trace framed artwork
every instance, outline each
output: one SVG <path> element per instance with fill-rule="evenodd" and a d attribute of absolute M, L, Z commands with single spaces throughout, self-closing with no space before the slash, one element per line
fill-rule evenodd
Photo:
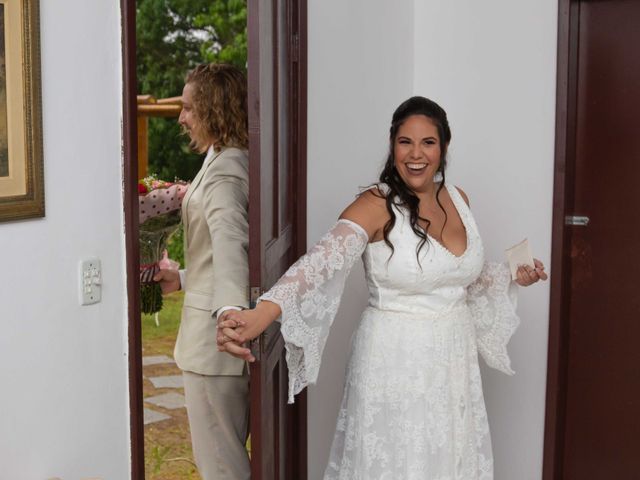
<path fill-rule="evenodd" d="M 38 0 L 0 0 L 0 222 L 44 216 L 44 198 L 40 66 L 39 20 Z"/>

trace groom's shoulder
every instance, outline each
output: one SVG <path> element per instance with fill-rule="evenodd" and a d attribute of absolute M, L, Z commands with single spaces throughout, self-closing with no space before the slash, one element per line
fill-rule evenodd
<path fill-rule="evenodd" d="M 212 174 L 226 175 L 238 177 L 244 179 L 248 179 L 248 158 L 247 151 L 245 150 L 234 147 L 228 147 L 230 148 L 225 148 L 213 162 L 212 169 Z"/>

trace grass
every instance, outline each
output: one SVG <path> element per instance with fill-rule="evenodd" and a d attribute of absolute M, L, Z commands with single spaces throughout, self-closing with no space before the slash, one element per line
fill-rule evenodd
<path fill-rule="evenodd" d="M 145 426 L 145 475 L 147 480 L 201 480 L 193 459 L 186 409 L 167 410 L 150 404 L 144 406 L 171 416 L 172 418 Z M 163 308 L 159 314 L 159 326 L 155 325 L 155 315 L 142 315 L 143 356 L 166 355 L 172 358 L 180 320 L 183 298 L 183 292 L 177 292 L 164 298 Z M 175 364 L 162 364 L 144 367 L 143 392 L 144 398 L 172 391 L 176 389 L 156 389 L 148 378 L 155 376 L 182 374 Z"/>
<path fill-rule="evenodd" d="M 142 332 L 143 352 L 145 356 L 165 354 L 173 358 L 173 349 L 178 331 L 184 294 L 180 291 L 164 297 L 163 309 L 158 313 L 159 317 L 159 326 L 156 326 L 155 319 L 155 315 L 142 314 Z"/>

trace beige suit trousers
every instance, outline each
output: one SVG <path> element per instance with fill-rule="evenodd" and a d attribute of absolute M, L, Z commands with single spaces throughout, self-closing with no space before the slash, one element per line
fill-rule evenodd
<path fill-rule="evenodd" d="M 245 445 L 247 435 L 249 418 L 249 377 L 247 371 L 241 376 L 212 376 L 183 371 L 185 398 L 191 433 L 194 457 L 200 474 L 203 480 L 250 480 L 250 464 Z"/>

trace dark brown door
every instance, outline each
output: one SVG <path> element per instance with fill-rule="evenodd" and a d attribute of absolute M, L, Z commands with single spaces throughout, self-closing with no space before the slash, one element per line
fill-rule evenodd
<path fill-rule="evenodd" d="M 304 252 L 306 245 L 306 69 L 305 56 L 306 4 L 304 0 L 248 0 L 248 43 L 250 166 L 250 280 L 252 301 L 273 284 L 293 261 Z M 284 346 L 277 323 L 252 344 L 257 361 L 251 365 L 251 408 L 252 480 L 306 480 L 306 398 L 300 395 L 294 406 L 287 406 L 287 373 Z"/>
<path fill-rule="evenodd" d="M 569 480 L 636 480 L 640 478 L 640 283 L 638 275 L 640 255 L 640 4 L 637 0 L 577 1 L 570 6 L 570 14 L 566 178 L 565 263 L 564 314 L 559 317 L 564 326 L 559 358 L 562 371 L 558 378 L 562 392 L 556 406 L 561 413 L 555 426 L 558 452 L 555 473 L 544 478 Z"/>

